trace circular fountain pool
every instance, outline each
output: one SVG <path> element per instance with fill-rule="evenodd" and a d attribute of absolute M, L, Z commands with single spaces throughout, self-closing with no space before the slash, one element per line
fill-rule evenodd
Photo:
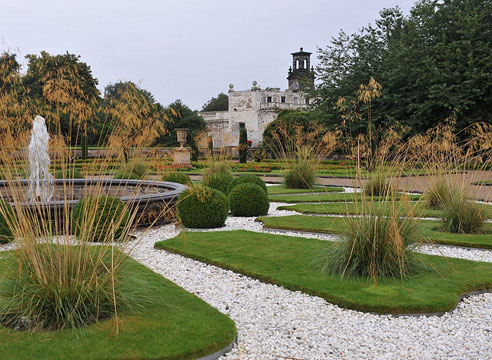
<path fill-rule="evenodd" d="M 15 206 L 21 206 L 36 209 L 41 209 L 40 213 L 50 214 L 50 216 L 59 217 L 68 211 L 82 198 L 94 195 L 107 195 L 117 197 L 134 209 L 136 208 L 136 219 L 139 219 L 139 225 L 148 225 L 154 222 L 155 218 L 159 217 L 158 223 L 169 221 L 171 217 L 161 215 L 165 212 L 167 216 L 172 212 L 179 196 L 187 187 L 182 184 L 167 182 L 136 180 L 102 179 L 58 179 L 53 181 L 53 195 L 51 201 L 28 201 L 29 180 L 0 181 L 0 197 Z"/>

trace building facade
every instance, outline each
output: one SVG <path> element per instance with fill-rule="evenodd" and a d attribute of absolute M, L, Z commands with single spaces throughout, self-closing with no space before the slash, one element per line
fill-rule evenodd
<path fill-rule="evenodd" d="M 288 74 L 288 89 L 270 88 L 261 89 L 254 80 L 251 89 L 238 91 L 230 83 L 228 92 L 229 102 L 229 111 L 202 112 L 201 114 L 207 125 L 208 133 L 213 139 L 215 147 L 237 146 L 239 137 L 239 123 L 244 123 L 248 132 L 248 138 L 255 147 L 260 145 L 262 141 L 262 135 L 267 125 L 275 119 L 280 111 L 284 109 L 303 109 L 309 106 L 309 99 L 304 95 L 302 90 L 306 82 L 314 82 L 314 72 L 310 65 L 310 53 L 305 51 L 301 48 L 299 52 L 292 53 L 293 62 Z"/>

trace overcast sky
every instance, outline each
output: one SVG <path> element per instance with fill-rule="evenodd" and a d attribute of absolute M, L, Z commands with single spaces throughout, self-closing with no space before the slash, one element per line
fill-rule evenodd
<path fill-rule="evenodd" d="M 131 80 L 153 93 L 157 101 L 166 105 L 179 98 L 193 109 L 200 109 L 205 102 L 220 92 L 227 92 L 229 83 L 233 83 L 236 90 L 249 89 L 254 79 L 262 87 L 287 87 L 287 72 L 291 62 L 291 53 L 302 47 L 312 53 L 312 64 L 317 65 L 316 53 L 317 47 L 325 48 L 341 29 L 350 34 L 376 19 L 381 9 L 399 6 L 407 15 L 415 0 L 175 0 L 82 0 L 0 0 L 0 51 L 12 51 L 19 54 L 19 60 L 25 64 L 24 55 L 44 51 L 54 54 L 69 52 L 80 55 L 82 60 L 90 65 L 102 91 L 108 83 Z"/>

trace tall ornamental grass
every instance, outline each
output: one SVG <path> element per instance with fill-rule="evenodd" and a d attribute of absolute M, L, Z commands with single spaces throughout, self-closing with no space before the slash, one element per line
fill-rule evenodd
<path fill-rule="evenodd" d="M 275 157 L 281 160 L 284 165 L 283 176 L 284 184 L 287 188 L 304 189 L 313 187 L 317 178 L 317 170 L 322 160 L 326 159 L 337 146 L 337 133 L 328 131 L 322 126 L 315 123 L 309 132 L 305 132 L 301 125 L 291 129 L 288 124 L 280 124 L 272 131 L 271 136 L 264 145 L 271 151 Z"/>
<path fill-rule="evenodd" d="M 14 329 L 31 331 L 44 330 L 75 329 L 105 319 L 112 318 L 112 332 L 117 334 L 119 327 L 118 314 L 125 306 L 139 307 L 145 297 L 145 291 L 129 284 L 132 278 L 125 273 L 123 264 L 128 257 L 124 254 L 131 248 L 130 233 L 138 223 L 134 199 L 141 190 L 138 185 L 127 195 L 129 199 L 124 205 L 126 216 L 105 216 L 105 227 L 100 227 L 103 215 L 97 201 L 92 202 L 93 206 L 84 206 L 80 211 L 77 224 L 80 230 L 76 235 L 70 219 L 72 210 L 70 201 L 78 197 L 85 198 L 91 196 L 97 198 L 112 192 L 116 189 L 103 186 L 104 178 L 111 168 L 112 159 L 121 154 L 120 146 L 127 152 L 154 140 L 149 135 L 154 129 L 147 126 L 146 117 L 140 102 L 130 97 L 115 97 L 110 105 L 114 111 L 100 108 L 95 98 L 86 98 L 80 84 L 65 80 L 78 77 L 68 65 L 58 63 L 49 81 L 43 89 L 43 94 L 48 98 L 50 107 L 31 102 L 29 97 L 18 93 L 7 94 L 10 102 L 0 101 L 0 114 L 9 114 L 9 118 L 2 122 L 2 130 L 0 134 L 0 178 L 4 179 L 0 194 L 8 206 L 0 206 L 1 241 L 14 241 L 14 250 L 2 253 L 0 281 L 0 324 Z M 107 147 L 108 138 L 101 138 L 97 145 L 107 149 L 107 153 L 95 159 L 89 175 L 87 168 L 82 170 L 84 177 L 91 176 L 91 185 L 80 189 L 74 188 L 72 180 L 63 181 L 55 191 L 56 199 L 61 205 L 52 211 L 43 203 L 35 199 L 29 199 L 27 190 L 20 180 L 29 176 L 25 152 L 34 115 L 39 114 L 45 117 L 50 133 L 51 172 L 60 171 L 63 175 L 73 169 L 76 158 L 72 146 L 76 146 L 81 134 L 87 134 L 88 122 L 98 112 L 107 114 L 106 124 L 111 124 L 111 137 L 113 146 Z M 97 230 L 100 244 L 88 243 L 87 238 Z M 133 136 L 132 131 L 148 127 L 149 131 Z M 68 123 L 71 129 L 61 135 L 62 121 L 64 126 Z M 10 89 L 15 92 L 19 87 L 13 85 Z"/>

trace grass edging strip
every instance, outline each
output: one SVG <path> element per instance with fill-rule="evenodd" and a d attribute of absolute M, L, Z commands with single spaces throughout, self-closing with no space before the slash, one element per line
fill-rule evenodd
<path fill-rule="evenodd" d="M 304 215 L 288 215 L 290 216 L 270 217 L 260 217 L 255 220 L 263 224 L 264 229 L 276 230 L 274 229 L 329 234 L 342 234 L 344 227 L 344 217 L 332 217 L 328 216 L 324 217 Z M 421 239 L 423 243 L 438 244 L 473 248 L 488 249 L 492 249 L 492 224 L 486 224 L 487 234 L 455 234 L 434 230 L 439 225 L 439 221 L 425 220 L 420 220 L 418 226 L 422 235 Z"/>
<path fill-rule="evenodd" d="M 282 286 L 287 289 L 321 297 L 329 302 L 348 309 L 381 314 L 393 314 L 402 315 L 425 314 L 437 315 L 454 309 L 460 300 L 468 294 L 475 291 L 488 291 L 492 289 L 492 264 L 430 255 L 418 254 L 419 258 L 424 260 L 437 272 L 425 271 L 407 280 L 402 284 L 401 279 L 381 280 L 375 288 L 368 279 L 348 278 L 342 281 L 339 276 L 322 274 L 319 269 L 313 267 L 314 256 L 328 249 L 334 244 L 327 241 L 261 233 L 240 230 L 217 232 L 183 232 L 175 238 L 155 243 L 155 248 L 161 249 L 188 257 L 270 283 Z"/>

